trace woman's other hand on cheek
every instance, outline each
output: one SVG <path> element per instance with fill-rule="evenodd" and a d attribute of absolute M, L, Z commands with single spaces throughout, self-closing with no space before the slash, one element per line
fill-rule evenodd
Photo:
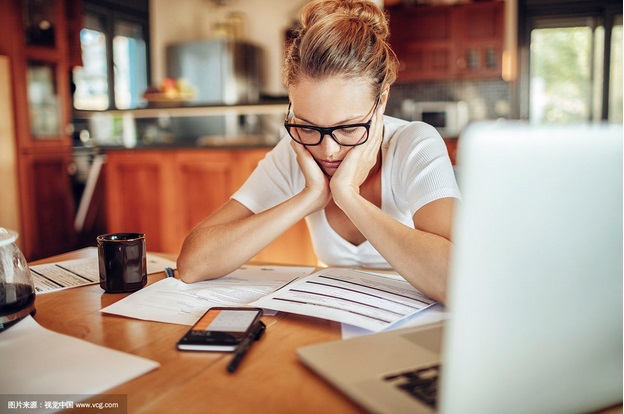
<path fill-rule="evenodd" d="M 379 122 L 375 121 L 371 128 L 367 142 L 359 146 L 353 147 L 346 155 L 341 164 L 332 177 L 330 183 L 330 188 L 335 202 L 340 206 L 340 198 L 355 194 L 359 194 L 361 186 L 375 167 L 378 160 L 381 143 L 383 136 L 383 122 Z M 376 115 L 376 120 L 382 118 Z"/>
<path fill-rule="evenodd" d="M 331 199 L 331 194 L 329 184 L 329 179 L 321 169 L 309 151 L 304 146 L 291 140 L 291 145 L 296 154 L 296 158 L 299 165 L 305 178 L 306 186 L 302 192 L 309 193 L 313 202 L 312 209 L 316 211 L 323 209 Z"/>

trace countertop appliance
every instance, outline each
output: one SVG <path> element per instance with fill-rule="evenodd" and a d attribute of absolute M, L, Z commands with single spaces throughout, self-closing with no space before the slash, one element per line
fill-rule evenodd
<path fill-rule="evenodd" d="M 168 46 L 166 51 L 167 67 L 167 76 L 175 78 L 185 78 L 197 91 L 192 101 L 203 104 L 223 104 L 254 103 L 259 101 L 262 63 L 261 58 L 261 50 L 258 46 L 242 40 L 220 39 L 198 41 L 173 44 Z"/>
<path fill-rule="evenodd" d="M 205 105 L 229 105 L 251 103 L 258 103 L 260 96 L 261 70 L 262 66 L 261 59 L 262 55 L 260 47 L 245 41 L 222 38 L 174 44 L 167 47 L 167 75 L 174 78 L 185 78 L 197 91 L 191 103 Z M 234 114 L 216 116 L 171 118 L 169 128 L 174 132 L 179 141 L 195 141 L 198 137 L 211 136 L 237 136 L 241 134 L 241 122 L 247 123 Z"/>
<path fill-rule="evenodd" d="M 454 102 L 450 101 L 433 101 L 425 102 L 408 99 L 401 102 L 401 116 L 405 119 L 411 121 L 423 121 L 435 127 L 443 138 L 457 138 L 469 122 L 469 114 L 467 102 L 461 101 Z"/>

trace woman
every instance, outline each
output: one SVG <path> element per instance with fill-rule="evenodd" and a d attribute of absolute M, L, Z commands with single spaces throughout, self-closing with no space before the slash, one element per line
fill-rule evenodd
<path fill-rule="evenodd" d="M 422 123 L 411 123 L 384 116 L 390 86 L 396 78 L 396 57 L 388 45 L 389 29 L 385 14 L 368 0 L 315 0 L 304 6 L 301 16 L 301 27 L 290 46 L 284 63 L 283 76 L 290 100 L 283 138 L 258 166 L 247 181 L 222 208 L 192 230 L 185 240 L 178 261 L 178 268 L 182 279 L 187 282 L 216 278 L 229 273 L 245 263 L 286 230 L 305 216 L 317 257 L 327 265 L 394 269 L 419 290 L 438 301 L 444 302 L 451 244 L 450 240 L 453 203 L 460 196 L 443 140 L 432 126 Z"/>

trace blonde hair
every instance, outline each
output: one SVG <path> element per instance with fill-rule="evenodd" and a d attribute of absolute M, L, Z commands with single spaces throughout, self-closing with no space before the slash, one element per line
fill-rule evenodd
<path fill-rule="evenodd" d="M 295 31 L 293 39 L 287 47 L 283 70 L 283 80 L 286 87 L 294 85 L 303 78 L 318 80 L 322 80 L 332 76 L 338 76 L 348 79 L 363 79 L 369 83 L 374 98 L 379 98 L 385 87 L 391 85 L 396 79 L 397 59 L 388 42 L 390 34 L 387 17 L 381 9 L 368 0 L 314 0 L 303 7 L 300 17 L 300 27 Z"/>

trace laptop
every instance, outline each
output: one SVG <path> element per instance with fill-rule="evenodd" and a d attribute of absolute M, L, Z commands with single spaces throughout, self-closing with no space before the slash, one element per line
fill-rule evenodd
<path fill-rule="evenodd" d="M 458 149 L 458 181 L 464 197 L 457 209 L 453 234 L 454 246 L 447 304 L 451 316 L 444 322 L 299 348 L 298 357 L 302 362 L 371 413 L 506 413 L 589 412 L 622 402 L 623 331 L 622 304 L 623 249 L 622 218 L 622 125 L 533 126 L 516 120 L 472 124 L 461 137 Z"/>

